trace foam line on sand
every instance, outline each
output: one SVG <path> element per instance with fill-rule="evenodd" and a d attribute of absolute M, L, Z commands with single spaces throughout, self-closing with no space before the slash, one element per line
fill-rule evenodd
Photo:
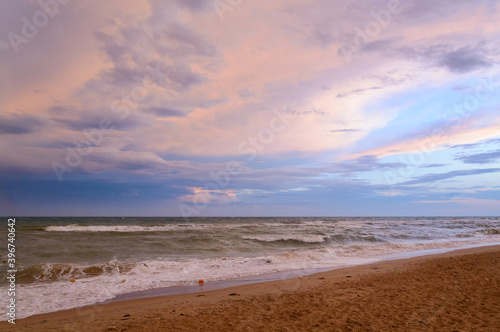
<path fill-rule="evenodd" d="M 342 331 L 346 330 L 355 331 L 500 331 L 500 246 L 484 246 L 431 255 L 394 260 L 388 260 L 365 265 L 343 268 L 289 279 L 250 284 L 204 292 L 120 301 L 32 316 L 17 321 L 15 327 L 6 322 L 0 322 L 0 331 L 155 331 Z"/>

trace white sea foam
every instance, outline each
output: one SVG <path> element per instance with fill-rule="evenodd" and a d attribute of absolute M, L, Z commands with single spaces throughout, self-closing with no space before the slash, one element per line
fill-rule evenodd
<path fill-rule="evenodd" d="M 184 225 L 173 225 L 151 226 L 127 225 L 115 225 L 111 226 L 99 225 L 76 225 L 54 226 L 49 226 L 45 227 L 45 231 L 52 232 L 151 232 L 172 231 L 186 229 L 194 229 L 198 230 L 213 227 L 212 225 L 194 224 L 196 225 L 189 224 Z"/>
<path fill-rule="evenodd" d="M 458 247 L 476 243 L 500 242 L 499 219 L 407 218 L 381 219 L 337 218 L 305 219 L 297 218 L 261 219 L 243 218 L 239 220 L 225 219 L 179 222 L 167 219 L 118 221 L 111 219 L 94 220 L 85 218 L 76 221 L 54 220 L 21 232 L 26 242 L 23 264 L 18 274 L 17 299 L 19 317 L 96 303 L 122 294 L 162 287 L 193 284 L 202 278 L 208 283 L 212 281 L 303 269 L 328 268 L 373 262 L 387 255 L 419 250 Z M 0 317 L 6 317 L 3 297 L 0 301 Z M 0 292 L 6 292 L 5 283 L 1 287 Z"/>
<path fill-rule="evenodd" d="M 225 229 L 232 229 L 252 227 L 290 227 L 290 225 L 285 223 L 255 224 L 248 223 L 236 224 L 205 224 L 201 223 L 191 224 L 186 223 L 186 224 L 151 225 L 147 226 L 135 225 L 80 225 L 76 224 L 59 226 L 46 226 L 43 230 L 50 232 L 155 232 L 168 231 L 191 230 Z"/>
<path fill-rule="evenodd" d="M 41 313 L 50 312 L 97 303 L 122 294 L 162 287 L 195 284 L 200 278 L 207 282 L 286 271 L 355 265 L 378 261 L 386 255 L 417 250 L 460 247 L 472 244 L 498 241 L 498 237 L 487 241 L 483 240 L 404 244 L 392 243 L 339 246 L 316 249 L 296 250 L 278 254 L 253 257 L 229 257 L 194 259 L 187 259 L 182 261 L 150 260 L 132 263 L 108 262 L 107 266 L 115 267 L 102 269 L 102 274 L 96 275 L 82 273 L 90 266 L 80 265 L 73 265 L 68 273 L 60 273 L 54 281 L 38 280 L 32 283 L 18 285 L 17 305 L 19 318 Z M 0 306 L 0 316 L 5 317 L 5 306 Z M 119 268 L 122 263 L 127 268 Z M 0 291 L 6 292 L 5 286 Z M 76 282 L 70 282 L 73 277 Z"/>

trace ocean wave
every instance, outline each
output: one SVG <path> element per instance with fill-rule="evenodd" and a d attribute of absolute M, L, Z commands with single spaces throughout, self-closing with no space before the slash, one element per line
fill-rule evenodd
<path fill-rule="evenodd" d="M 17 273 L 16 278 L 17 283 L 22 284 L 27 284 L 35 282 L 48 282 L 62 280 L 69 280 L 77 278 L 85 278 L 98 276 L 104 274 L 119 274 L 131 271 L 134 267 L 134 263 L 118 262 L 116 259 L 111 261 L 92 265 L 70 264 L 51 264 L 53 263 L 36 264 L 20 268 Z"/>
<path fill-rule="evenodd" d="M 307 229 L 316 226 L 323 226 L 322 223 L 303 224 L 297 223 L 293 224 L 285 223 L 268 223 L 252 224 L 248 223 L 230 224 L 217 224 L 189 223 L 183 224 L 156 225 L 85 225 L 75 224 L 58 226 L 60 225 L 45 226 L 42 229 L 49 232 L 163 232 L 168 231 L 191 230 L 229 229 L 242 229 L 249 228 L 253 229 L 266 228 L 288 228 Z"/>
<path fill-rule="evenodd" d="M 484 229 L 486 230 L 482 230 L 481 233 L 488 235 L 500 235 L 500 229 Z"/>
<path fill-rule="evenodd" d="M 275 234 L 277 235 L 261 235 L 243 236 L 239 237 L 244 240 L 249 240 L 269 243 L 274 242 L 291 242 L 314 243 L 322 243 L 328 240 L 330 236 L 322 235 L 281 235 Z"/>
<path fill-rule="evenodd" d="M 184 230 L 196 230 L 205 229 L 213 227 L 213 225 L 193 224 L 180 224 L 176 225 L 147 226 L 133 225 L 117 225 L 113 226 L 101 225 L 76 225 L 54 226 L 46 226 L 44 230 L 50 232 L 162 232 Z"/>
<path fill-rule="evenodd" d="M 187 258 L 179 261 L 167 260 L 147 260 L 131 262 L 113 260 L 95 264 L 38 264 L 20 268 L 17 275 L 19 281 L 18 287 L 23 296 L 19 298 L 18 309 L 21 317 L 91 304 L 110 299 L 118 295 L 162 287 L 197 284 L 197 280 L 202 279 L 206 282 L 253 276 L 270 273 L 291 271 L 300 269 L 331 268 L 349 265 L 354 265 L 377 261 L 384 255 L 415 250 L 456 247 L 474 243 L 486 242 L 482 241 L 458 241 L 405 244 L 399 243 L 361 243 L 345 245 L 334 243 L 327 247 L 289 250 L 285 252 L 249 257 L 241 257 Z M 0 315 L 5 313 L 5 308 L 0 306 Z M 0 291 L 4 292 L 7 285 L 3 284 Z"/>
<path fill-rule="evenodd" d="M 365 243 L 363 242 L 372 243 L 382 243 L 387 242 L 385 238 L 372 234 L 361 233 L 357 232 L 354 232 L 350 234 L 335 234 L 330 236 L 330 238 L 333 242 L 342 244 L 355 243 Z"/>

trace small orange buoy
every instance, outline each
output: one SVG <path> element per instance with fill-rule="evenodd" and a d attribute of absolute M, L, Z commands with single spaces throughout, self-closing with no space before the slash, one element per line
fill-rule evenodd
<path fill-rule="evenodd" d="M 8 261 L 5 259 L 2 261 L 5 263 Z"/>
<path fill-rule="evenodd" d="M 204 284 L 204 280 L 202 279 L 200 279 L 199 282 L 200 285 Z"/>
<path fill-rule="evenodd" d="M 75 279 L 71 279 L 71 282 L 75 282 L 76 280 Z"/>
<path fill-rule="evenodd" d="M 20 263 L 18 263 L 18 265 L 23 265 Z"/>
<path fill-rule="evenodd" d="M 45 277 L 45 273 L 41 273 L 41 277 Z"/>
<path fill-rule="evenodd" d="M 125 283 L 126 281 L 126 279 L 124 279 L 120 281 L 122 282 L 120 283 Z"/>

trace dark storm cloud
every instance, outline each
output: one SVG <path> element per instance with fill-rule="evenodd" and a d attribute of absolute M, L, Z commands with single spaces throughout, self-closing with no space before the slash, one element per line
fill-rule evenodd
<path fill-rule="evenodd" d="M 106 181 L 90 178 L 85 181 L 75 181 L 67 180 L 60 182 L 43 179 L 24 179 L 0 178 L 0 198 L 2 194 L 17 207 L 15 210 L 17 215 L 32 215 L 36 216 L 45 215 L 66 215 L 70 216 L 81 215 L 117 215 L 130 214 L 138 213 L 145 214 L 153 200 L 156 204 L 163 204 L 165 200 L 189 193 L 186 189 L 173 185 L 157 182 L 130 182 L 125 179 L 121 181 Z M 8 191 L 4 188 L 16 188 L 16 192 Z M 115 211 L 109 213 L 111 205 Z M 30 206 L 29 211 L 24 206 Z"/>

